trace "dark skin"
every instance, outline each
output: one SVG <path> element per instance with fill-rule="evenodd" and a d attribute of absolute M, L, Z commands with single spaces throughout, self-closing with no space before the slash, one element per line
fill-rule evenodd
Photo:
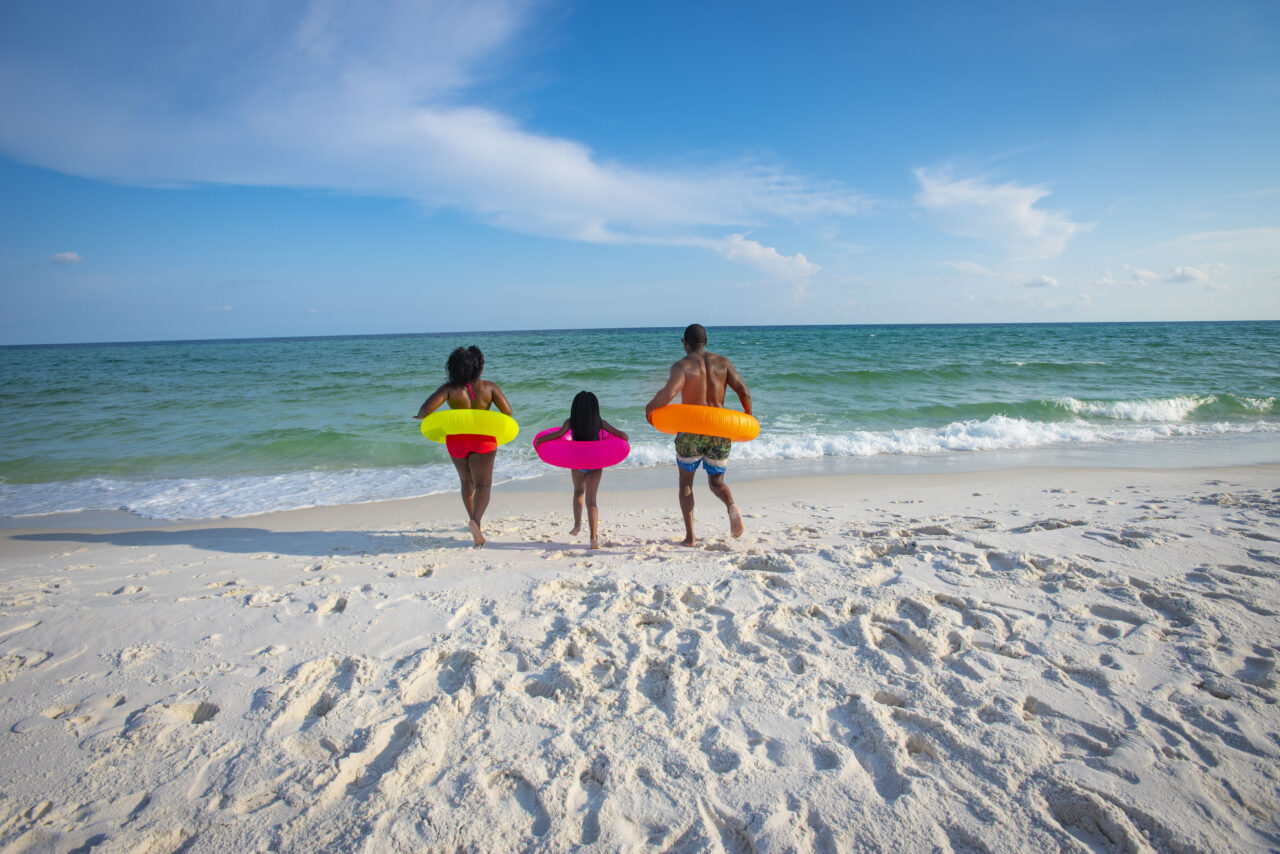
<path fill-rule="evenodd" d="M 590 549 L 599 549 L 597 494 L 602 475 L 602 469 L 594 469 L 583 472 L 576 469 L 570 470 L 574 490 L 573 499 L 573 508 L 574 524 L 569 534 L 577 535 L 581 529 L 581 521 L 585 500 L 590 532 Z M 566 419 L 561 428 L 552 433 L 534 439 L 535 448 L 544 442 L 564 436 L 570 429 L 570 420 Z M 602 429 L 624 440 L 629 440 L 628 434 L 612 426 L 601 418 Z"/>
<path fill-rule="evenodd" d="M 496 456 L 495 452 L 473 453 L 462 459 L 449 456 L 459 474 L 462 500 L 469 516 L 468 524 L 476 547 L 484 546 L 485 539 L 479 526 L 490 499 L 493 469 Z M 498 386 L 490 381 L 478 379 L 470 385 L 474 398 L 469 395 L 465 386 L 453 386 L 446 383 L 433 392 L 421 406 L 415 418 L 420 420 L 446 403 L 453 409 L 489 409 L 492 405 L 505 415 L 512 415 L 511 406 Z"/>
<path fill-rule="evenodd" d="M 694 343 L 681 339 L 686 355 L 672 365 L 666 385 L 658 391 L 646 406 L 646 418 L 651 425 L 653 411 L 669 404 L 679 395 L 680 403 L 723 408 L 726 389 L 732 389 L 738 397 L 746 414 L 752 414 L 752 404 L 749 391 L 731 361 L 726 357 L 707 351 L 704 343 Z M 694 501 L 693 492 L 694 473 L 679 469 L 679 501 L 687 535 L 681 544 L 690 547 L 696 545 L 693 522 Z M 708 485 L 712 493 L 724 503 L 728 509 L 731 535 L 738 538 L 744 531 L 744 524 L 723 475 L 708 475 Z"/>

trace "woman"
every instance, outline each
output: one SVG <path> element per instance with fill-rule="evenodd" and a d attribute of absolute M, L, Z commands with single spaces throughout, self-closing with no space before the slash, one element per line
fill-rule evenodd
<path fill-rule="evenodd" d="M 415 417 L 420 420 L 447 402 L 451 409 L 488 409 L 493 406 L 510 417 L 512 410 L 505 396 L 495 383 L 481 379 L 485 359 L 478 347 L 454 349 L 447 361 L 448 381 L 431 394 L 421 407 Z M 489 502 L 497 444 L 494 437 L 474 434 L 459 434 L 446 437 L 446 447 L 460 478 L 462 499 L 469 517 L 468 526 L 473 537 L 475 547 L 480 548 L 486 542 L 481 529 L 481 520 Z"/>

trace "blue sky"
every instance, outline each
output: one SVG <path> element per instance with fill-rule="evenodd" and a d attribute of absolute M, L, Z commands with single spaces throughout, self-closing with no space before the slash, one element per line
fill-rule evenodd
<path fill-rule="evenodd" d="M 1252 2 L 911 3 L 606 3 L 494 2 L 151 2 L 0 5 L 0 344 L 642 325 L 1280 319 L 1280 3 Z"/>

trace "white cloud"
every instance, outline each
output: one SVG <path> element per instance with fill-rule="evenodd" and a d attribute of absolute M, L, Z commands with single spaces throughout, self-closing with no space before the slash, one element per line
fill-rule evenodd
<path fill-rule="evenodd" d="M 719 241 L 715 249 L 726 258 L 746 261 L 778 278 L 795 281 L 807 278 L 818 272 L 821 268 L 807 259 L 803 254 L 784 256 L 776 250 L 751 240 L 745 239 L 745 235 L 733 234 Z"/>
<path fill-rule="evenodd" d="M 1007 278 L 1005 274 L 998 273 L 982 265 L 975 262 L 961 261 L 950 261 L 948 262 L 942 262 L 941 266 L 948 267 L 964 273 L 983 277 L 1004 279 Z"/>
<path fill-rule="evenodd" d="M 85 3 L 80 11 L 93 38 L 39 40 L 40 28 L 0 39 L 0 149 L 31 164 L 99 179 L 156 186 L 208 183 L 321 188 L 356 194 L 411 198 L 431 207 L 456 207 L 498 227 L 575 241 L 693 243 L 695 238 L 724 256 L 790 277 L 817 269 L 801 255 L 789 256 L 723 231 L 809 217 L 850 215 L 868 210 L 869 201 L 837 184 L 818 184 L 759 163 L 731 163 L 686 170 L 657 169 L 611 162 L 580 142 L 530 130 L 504 114 L 470 101 L 471 90 L 502 59 L 528 22 L 530 4 L 516 0 L 337 3 L 320 0 L 286 0 L 261 7 L 159 3 L 149 7 L 143 33 L 134 33 L 138 21 Z"/>
<path fill-rule="evenodd" d="M 77 252 L 71 251 L 66 252 L 61 252 L 53 254 L 50 259 L 52 263 L 59 264 L 79 263 L 84 260 Z"/>
<path fill-rule="evenodd" d="M 1169 272 L 1164 274 L 1124 264 L 1124 268 L 1130 275 L 1130 283 L 1141 288 L 1159 284 L 1164 285 L 1199 284 L 1217 290 L 1224 290 L 1225 286 L 1215 281 L 1214 274 L 1226 270 L 1226 265 L 1219 263 L 1214 263 L 1197 266 L 1175 266 Z M 1116 283 L 1109 270 L 1107 274 L 1108 283 Z"/>
<path fill-rule="evenodd" d="M 1034 288 L 1056 288 L 1059 284 L 1058 280 L 1052 277 L 1045 275 L 1041 275 L 1023 283 L 1023 287 Z"/>
<path fill-rule="evenodd" d="M 1010 273 L 999 272 L 977 263 L 965 261 L 942 262 L 941 266 L 949 267 L 963 273 L 982 278 L 987 278 L 1020 285 L 1027 288 L 1055 288 L 1059 286 L 1059 282 L 1056 278 L 1043 274 L 1029 279 L 1022 275 Z"/>
<path fill-rule="evenodd" d="M 1047 258 L 1061 254 L 1070 238 L 1078 232 L 1091 229 L 1093 224 L 1071 222 L 1063 212 L 1037 209 L 1035 203 L 1051 193 L 1043 186 L 1023 186 L 1012 183 L 992 184 L 979 179 L 953 179 L 948 170 L 919 168 L 914 171 L 921 188 L 915 200 L 938 228 L 950 234 L 983 240 L 1005 248 L 1011 255 L 1026 258 Z"/>
<path fill-rule="evenodd" d="M 1193 267 L 1174 267 L 1169 276 L 1165 278 L 1166 283 L 1177 284 L 1199 282 L 1203 282 L 1207 281 L 1209 277 L 1207 271 L 1201 268 Z"/>

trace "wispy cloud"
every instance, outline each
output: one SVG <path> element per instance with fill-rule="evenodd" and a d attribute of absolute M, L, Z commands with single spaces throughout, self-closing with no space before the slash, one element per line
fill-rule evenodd
<path fill-rule="evenodd" d="M 1055 288 L 1059 286 L 1059 281 L 1054 277 L 1044 274 L 1028 278 L 1024 275 L 996 271 L 975 262 L 961 261 L 942 262 L 941 265 L 975 277 L 995 280 L 1019 285 L 1028 288 Z"/>
<path fill-rule="evenodd" d="M 77 252 L 71 251 L 66 252 L 59 252 L 54 254 L 50 257 L 50 261 L 55 264 L 63 264 L 80 263 L 84 260 Z"/>
<path fill-rule="evenodd" d="M 736 162 L 686 172 L 613 162 L 579 141 L 537 132 L 479 101 L 476 92 L 528 24 L 533 4 L 512 0 L 334 3 L 317 0 L 288 0 L 259 7 L 149 3 L 144 22 L 85 1 L 71 6 L 88 21 L 94 38 L 52 40 L 53 22 L 29 11 L 0 43 L 0 149 L 26 162 L 96 179 L 157 186 L 203 183 L 321 188 L 350 193 L 412 198 L 430 207 L 456 207 L 498 227 L 574 241 L 701 243 L 727 257 L 788 278 L 816 268 L 800 254 L 788 256 L 742 237 L 738 230 L 811 217 L 851 215 L 867 210 L 869 201 L 839 184 L 814 182 L 765 164 Z"/>
<path fill-rule="evenodd" d="M 1139 287 L 1149 287 L 1155 285 L 1169 285 L 1196 284 L 1220 290 L 1226 287 L 1215 280 L 1215 274 L 1227 269 L 1225 264 L 1212 263 L 1196 266 L 1174 266 L 1166 274 L 1124 264 L 1124 269 L 1128 276 L 1128 284 Z M 1108 270 L 1104 278 L 1097 282 L 1101 285 L 1123 284 Z"/>
<path fill-rule="evenodd" d="M 1046 275 L 1042 275 L 1022 283 L 1024 287 L 1033 288 L 1056 288 L 1059 284 L 1058 280 L 1052 277 Z"/>
<path fill-rule="evenodd" d="M 1044 186 L 1024 186 L 1013 183 L 994 184 L 978 178 L 953 179 L 948 169 L 919 168 L 914 171 L 921 188 L 914 199 L 937 227 L 950 234 L 983 240 L 1002 247 L 1013 256 L 1025 258 L 1046 258 L 1061 255 L 1073 234 L 1091 229 L 1094 224 L 1072 222 L 1064 212 L 1038 209 L 1034 204 L 1051 193 Z"/>

